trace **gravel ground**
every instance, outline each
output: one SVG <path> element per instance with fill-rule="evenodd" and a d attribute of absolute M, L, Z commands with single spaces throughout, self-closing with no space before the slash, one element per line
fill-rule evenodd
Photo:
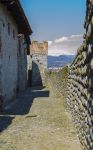
<path fill-rule="evenodd" d="M 25 92 L 20 94 L 14 102 L 14 103 L 5 108 L 4 113 L 0 115 L 0 150 L 81 150 L 81 146 L 75 129 L 72 123 L 71 117 L 69 113 L 67 112 L 65 107 L 64 102 L 60 97 L 53 93 L 52 88 L 47 89 L 49 88 L 42 89 L 38 88 L 34 88 L 32 89 L 28 89 Z"/>

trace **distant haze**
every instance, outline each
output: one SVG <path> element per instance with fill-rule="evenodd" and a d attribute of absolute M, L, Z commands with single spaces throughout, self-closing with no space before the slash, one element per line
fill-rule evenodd
<path fill-rule="evenodd" d="M 63 67 L 71 63 L 73 60 L 75 56 L 73 55 L 61 55 L 59 56 L 48 56 L 48 68 L 56 68 Z"/>

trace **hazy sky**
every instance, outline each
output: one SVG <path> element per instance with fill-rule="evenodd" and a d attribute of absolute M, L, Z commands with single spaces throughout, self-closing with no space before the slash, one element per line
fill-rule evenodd
<path fill-rule="evenodd" d="M 28 18 L 31 25 L 33 31 L 32 40 L 37 40 L 41 42 L 45 40 L 49 41 L 49 54 L 52 55 L 68 54 L 73 54 L 75 53 L 77 48 L 80 44 L 82 41 L 82 36 L 84 31 L 83 27 L 85 15 L 86 4 L 86 0 L 21 0 L 22 5 Z"/>

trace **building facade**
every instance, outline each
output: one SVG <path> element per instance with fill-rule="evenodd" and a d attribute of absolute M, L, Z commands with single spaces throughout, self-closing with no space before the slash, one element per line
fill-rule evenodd
<path fill-rule="evenodd" d="M 3 99 L 3 104 L 5 104 L 15 97 L 16 93 L 17 92 L 21 90 L 25 89 L 26 85 L 27 77 L 27 53 L 29 53 L 29 48 L 30 40 L 29 36 L 32 32 L 32 31 L 26 17 L 19 1 L 17 0 L 1 0 L 0 3 L 0 99 Z"/>
<path fill-rule="evenodd" d="M 37 41 L 33 41 L 31 45 L 30 51 L 31 49 L 32 63 L 32 86 L 40 86 L 38 85 L 44 86 L 45 84 L 45 71 L 47 68 L 47 62 L 48 48 L 48 42 L 46 42 L 46 41 L 42 43 L 38 43 Z"/>

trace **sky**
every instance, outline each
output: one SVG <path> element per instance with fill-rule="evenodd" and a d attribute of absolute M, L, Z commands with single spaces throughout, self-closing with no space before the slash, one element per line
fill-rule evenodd
<path fill-rule="evenodd" d="M 35 40 L 40 41 L 38 42 L 48 41 L 49 45 L 49 55 L 58 55 L 67 54 L 65 55 L 71 54 L 71 55 L 76 53 L 77 49 L 80 45 L 82 43 L 84 30 L 83 26 L 85 17 L 86 5 L 86 0 L 20 0 L 22 4 L 22 8 L 23 7 L 30 24 L 33 31 L 33 33 L 31 37 L 32 41 Z"/>

